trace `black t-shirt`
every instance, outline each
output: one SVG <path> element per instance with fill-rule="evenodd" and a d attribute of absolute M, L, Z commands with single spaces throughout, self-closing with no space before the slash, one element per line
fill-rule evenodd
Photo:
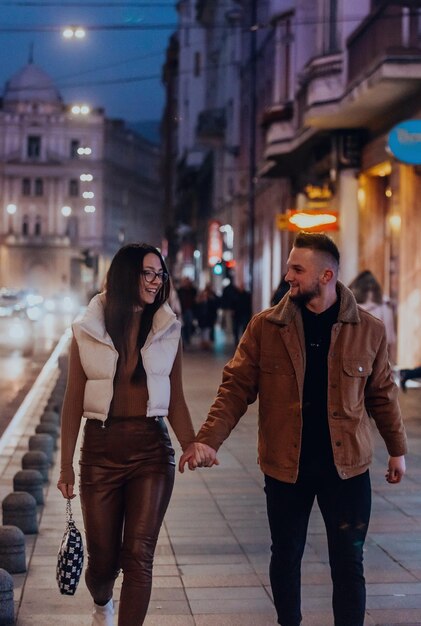
<path fill-rule="evenodd" d="M 304 306 L 301 308 L 305 335 L 306 355 L 306 365 L 303 394 L 303 428 L 300 461 L 300 471 L 304 472 L 333 467 L 333 456 L 327 414 L 328 364 L 328 354 L 330 345 L 332 328 L 338 317 L 340 303 L 339 298 L 334 304 L 322 313 L 318 314 L 312 312 Z"/>

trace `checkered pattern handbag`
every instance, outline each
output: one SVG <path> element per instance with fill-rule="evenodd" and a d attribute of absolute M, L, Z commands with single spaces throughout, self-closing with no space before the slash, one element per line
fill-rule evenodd
<path fill-rule="evenodd" d="M 58 553 L 56 573 L 56 577 L 60 593 L 66 595 L 74 595 L 76 591 L 81 575 L 83 565 L 84 553 L 82 537 L 80 532 L 76 527 L 73 519 L 70 499 L 68 499 L 66 509 L 66 519 L 67 517 L 66 528 Z"/>

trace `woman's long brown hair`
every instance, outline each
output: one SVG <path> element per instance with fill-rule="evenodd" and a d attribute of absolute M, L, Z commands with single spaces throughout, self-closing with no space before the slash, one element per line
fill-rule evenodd
<path fill-rule="evenodd" d="M 161 305 L 168 299 L 170 290 L 170 280 L 162 284 L 153 303 L 145 305 L 140 301 L 140 282 L 144 259 L 147 254 L 155 254 L 160 260 L 163 272 L 168 273 L 164 260 L 158 249 L 153 246 L 144 243 L 126 245 L 119 250 L 113 258 L 107 274 L 106 281 L 105 327 L 122 359 L 127 360 L 129 349 L 129 336 L 136 308 L 142 305 L 143 309 L 137 344 L 139 351 L 139 360 L 132 378 L 137 381 L 144 372 L 140 351 L 146 340 L 151 328 L 154 315 Z"/>

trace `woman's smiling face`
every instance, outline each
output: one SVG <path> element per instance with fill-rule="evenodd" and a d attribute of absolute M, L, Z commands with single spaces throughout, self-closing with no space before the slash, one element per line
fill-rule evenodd
<path fill-rule="evenodd" d="M 162 278 L 159 277 L 164 271 L 162 267 L 160 259 L 156 254 L 150 253 L 145 255 L 143 262 L 143 266 L 140 278 L 140 300 L 142 305 L 152 304 L 163 284 Z"/>

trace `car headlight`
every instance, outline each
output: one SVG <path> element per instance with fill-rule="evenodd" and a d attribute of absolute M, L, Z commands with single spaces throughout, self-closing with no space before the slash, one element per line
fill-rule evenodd
<path fill-rule="evenodd" d="M 47 299 L 46 301 L 45 299 L 44 305 L 45 309 L 49 312 L 54 312 L 56 309 L 56 304 L 54 300 L 52 299 Z"/>
<path fill-rule="evenodd" d="M 42 311 L 41 307 L 37 306 L 33 306 L 29 308 L 26 311 L 28 318 L 32 321 L 37 321 L 41 318 L 42 314 Z"/>
<path fill-rule="evenodd" d="M 19 341 L 24 340 L 26 336 L 26 332 L 24 327 L 22 323 L 16 322 L 15 322 L 10 326 L 8 334 L 12 340 Z"/>
<path fill-rule="evenodd" d="M 75 302 L 73 298 L 69 296 L 65 296 L 62 300 L 62 308 L 64 312 L 69 313 L 74 311 L 75 307 Z"/>

